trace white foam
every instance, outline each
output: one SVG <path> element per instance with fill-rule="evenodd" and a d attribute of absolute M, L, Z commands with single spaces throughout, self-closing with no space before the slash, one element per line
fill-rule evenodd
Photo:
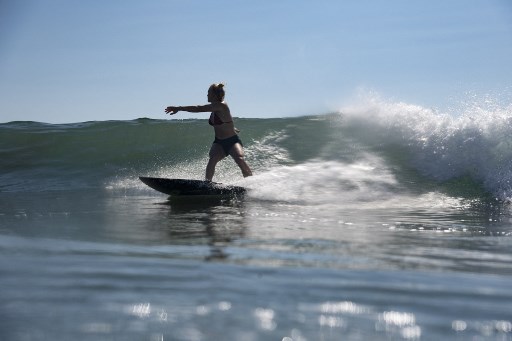
<path fill-rule="evenodd" d="M 268 171 L 246 179 L 243 184 L 251 189 L 250 195 L 255 198 L 266 200 L 274 200 L 292 202 L 306 202 L 312 204 L 322 204 L 334 202 L 339 203 L 373 201 L 388 197 L 397 190 L 397 181 L 379 158 L 368 154 L 367 157 L 359 162 L 348 164 L 340 162 L 315 160 L 297 165 L 276 167 Z"/>
<path fill-rule="evenodd" d="M 501 199 L 510 199 L 512 195 L 512 116 L 512 105 L 500 106 L 487 100 L 481 105 L 474 103 L 465 106 L 458 112 L 442 113 L 435 110 L 400 102 L 386 101 L 372 94 L 360 99 L 358 104 L 343 108 L 341 114 L 347 126 L 358 129 L 365 138 L 381 144 L 395 144 L 406 149 L 411 153 L 413 165 L 423 174 L 441 181 L 469 175 L 497 197 Z"/>

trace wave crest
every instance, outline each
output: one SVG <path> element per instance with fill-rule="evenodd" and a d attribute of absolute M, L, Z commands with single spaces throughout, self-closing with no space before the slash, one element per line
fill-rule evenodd
<path fill-rule="evenodd" d="M 383 145 L 395 145 L 409 154 L 412 164 L 421 174 L 437 180 L 444 181 L 460 177 L 469 176 L 480 183 L 496 197 L 503 200 L 512 198 L 512 187 L 510 182 L 512 178 L 512 106 L 483 105 L 479 106 L 474 104 L 463 109 L 458 116 L 452 113 L 442 113 L 435 110 L 399 102 L 386 101 L 376 96 L 369 96 L 358 104 L 343 109 L 341 115 L 348 129 L 355 129 L 365 138 L 367 143 Z"/>

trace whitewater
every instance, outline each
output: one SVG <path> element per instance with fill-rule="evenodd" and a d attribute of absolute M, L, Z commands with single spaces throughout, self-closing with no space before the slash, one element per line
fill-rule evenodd
<path fill-rule="evenodd" d="M 245 148 L 245 156 L 255 175 L 245 179 L 229 157 L 218 164 L 214 181 L 247 187 L 245 197 L 219 200 L 172 200 L 139 182 L 138 176 L 202 179 L 214 133 L 204 119 L 147 119 L 52 124 L 19 121 L 0 124 L 0 338 L 7 340 L 77 339 L 82 340 L 365 340 L 446 340 L 475 339 L 512 340 L 512 206 L 512 106 L 490 102 L 472 103 L 447 111 L 368 96 L 329 114 L 267 119 L 234 118 Z"/>

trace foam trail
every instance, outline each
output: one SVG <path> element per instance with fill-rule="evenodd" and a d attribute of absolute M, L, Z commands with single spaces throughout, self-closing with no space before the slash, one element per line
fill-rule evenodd
<path fill-rule="evenodd" d="M 314 160 L 298 165 L 277 167 L 271 170 L 245 180 L 245 185 L 251 189 L 250 196 L 260 199 L 273 200 L 292 202 L 306 202 L 310 204 L 322 204 L 335 202 L 338 204 L 357 203 L 380 200 L 392 197 L 398 190 L 399 186 L 395 178 L 383 164 L 382 160 L 370 155 L 365 159 L 353 164 L 346 164 L 341 162 Z"/>

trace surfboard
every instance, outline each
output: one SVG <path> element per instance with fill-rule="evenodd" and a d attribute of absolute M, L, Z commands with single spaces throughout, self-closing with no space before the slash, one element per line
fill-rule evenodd
<path fill-rule="evenodd" d="M 247 190 L 243 187 L 229 185 L 225 185 L 221 183 L 199 180 L 187 179 L 176 179 L 147 177 L 139 177 L 140 180 L 148 186 L 160 192 L 173 196 L 231 196 L 244 194 Z"/>

